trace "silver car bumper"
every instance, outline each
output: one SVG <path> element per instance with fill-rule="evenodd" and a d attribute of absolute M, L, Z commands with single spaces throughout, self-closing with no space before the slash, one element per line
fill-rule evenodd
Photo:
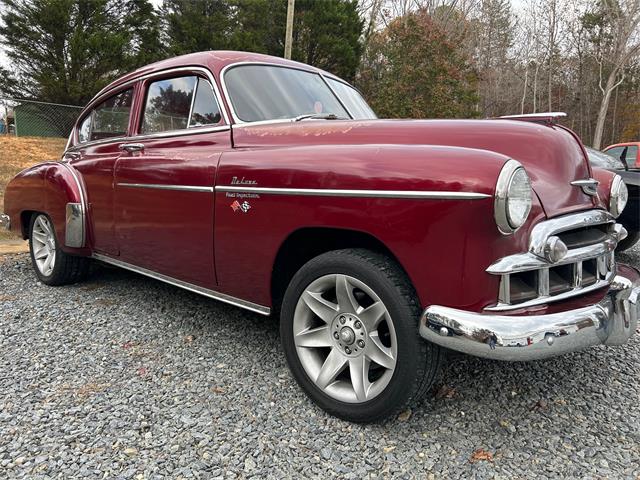
<path fill-rule="evenodd" d="M 9 230 L 11 225 L 11 221 L 9 216 L 5 214 L 0 214 L 0 228 L 3 229 Z"/>
<path fill-rule="evenodd" d="M 543 315 L 513 316 L 487 315 L 439 306 L 430 306 L 424 312 L 420 322 L 420 334 L 424 339 L 447 348 L 476 356 L 499 360 L 518 361 L 541 359 L 579 350 L 594 345 L 623 345 L 636 330 L 640 311 L 640 282 L 618 274 L 612 281 L 608 294 L 597 304 L 565 312 Z"/>

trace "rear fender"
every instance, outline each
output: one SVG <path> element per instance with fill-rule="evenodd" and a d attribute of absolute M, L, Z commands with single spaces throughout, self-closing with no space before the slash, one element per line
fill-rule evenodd
<path fill-rule="evenodd" d="M 48 214 L 53 223 L 58 243 L 65 252 L 75 254 L 86 255 L 90 254 L 87 244 L 87 208 L 84 186 L 80 175 L 70 164 L 58 162 L 46 162 L 24 170 L 11 180 L 7 187 L 5 195 L 5 212 L 11 217 L 11 229 L 26 239 L 29 234 L 29 221 L 33 212 L 40 212 Z"/>

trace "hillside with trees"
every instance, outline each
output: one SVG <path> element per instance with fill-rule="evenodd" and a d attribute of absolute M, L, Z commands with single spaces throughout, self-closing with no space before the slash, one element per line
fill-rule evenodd
<path fill-rule="evenodd" d="M 588 143 L 597 147 L 618 141 L 640 138 L 640 0 L 398 0 L 297 0 L 294 20 L 292 58 L 333 72 L 357 85 L 380 116 L 422 118 L 455 117 L 483 117 L 547 111 L 567 111 L 566 123 Z M 60 103 L 83 104 L 114 77 L 155 60 L 196 51 L 218 49 L 244 50 L 283 56 L 287 0 L 164 0 L 158 9 L 148 0 L 0 0 L 0 36 L 11 67 L 0 69 L 0 95 Z"/>

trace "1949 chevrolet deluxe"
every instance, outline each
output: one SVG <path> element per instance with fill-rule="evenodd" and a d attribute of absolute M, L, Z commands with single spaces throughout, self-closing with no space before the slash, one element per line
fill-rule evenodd
<path fill-rule="evenodd" d="M 441 363 L 442 347 L 492 359 L 529 360 L 561 354 L 597 344 L 623 345 L 636 329 L 640 291 L 639 272 L 615 262 L 614 249 L 627 232 L 615 220 L 627 201 L 624 183 L 612 172 L 592 171 L 579 138 L 550 118 L 542 124 L 505 119 L 411 121 L 378 119 L 358 92 L 341 79 L 312 67 L 274 57 L 236 52 L 204 52 L 162 61 L 121 77 L 97 94 L 80 115 L 61 160 L 37 165 L 18 174 L 7 187 L 3 223 L 29 240 L 35 272 L 43 283 L 57 286 L 82 279 L 92 258 L 113 264 L 264 315 L 279 313 L 282 345 L 294 377 L 310 397 L 326 411 L 352 421 L 374 421 L 388 416 L 421 397 L 433 382 Z"/>

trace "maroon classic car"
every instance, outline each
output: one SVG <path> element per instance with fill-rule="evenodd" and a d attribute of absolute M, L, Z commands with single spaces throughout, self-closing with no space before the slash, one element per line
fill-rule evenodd
<path fill-rule="evenodd" d="M 625 204 L 624 185 L 614 173 L 601 171 L 599 191 L 581 142 L 572 132 L 550 121 L 543 124 L 509 120 L 378 120 L 357 90 L 334 75 L 306 65 L 268 56 L 235 52 L 205 52 L 162 61 L 126 75 L 99 92 L 80 115 L 61 160 L 38 165 L 20 173 L 6 188 L 4 223 L 29 241 L 36 275 L 45 285 L 63 285 L 84 278 L 91 260 L 107 262 L 263 315 L 279 314 L 283 348 L 294 377 L 309 396 L 326 411 L 352 421 L 376 421 L 421 398 L 437 376 L 444 348 L 493 359 L 528 360 L 558 355 L 596 344 L 623 345 L 636 329 L 640 288 L 638 271 L 615 262 L 614 249 L 626 231 L 615 219 Z"/>

